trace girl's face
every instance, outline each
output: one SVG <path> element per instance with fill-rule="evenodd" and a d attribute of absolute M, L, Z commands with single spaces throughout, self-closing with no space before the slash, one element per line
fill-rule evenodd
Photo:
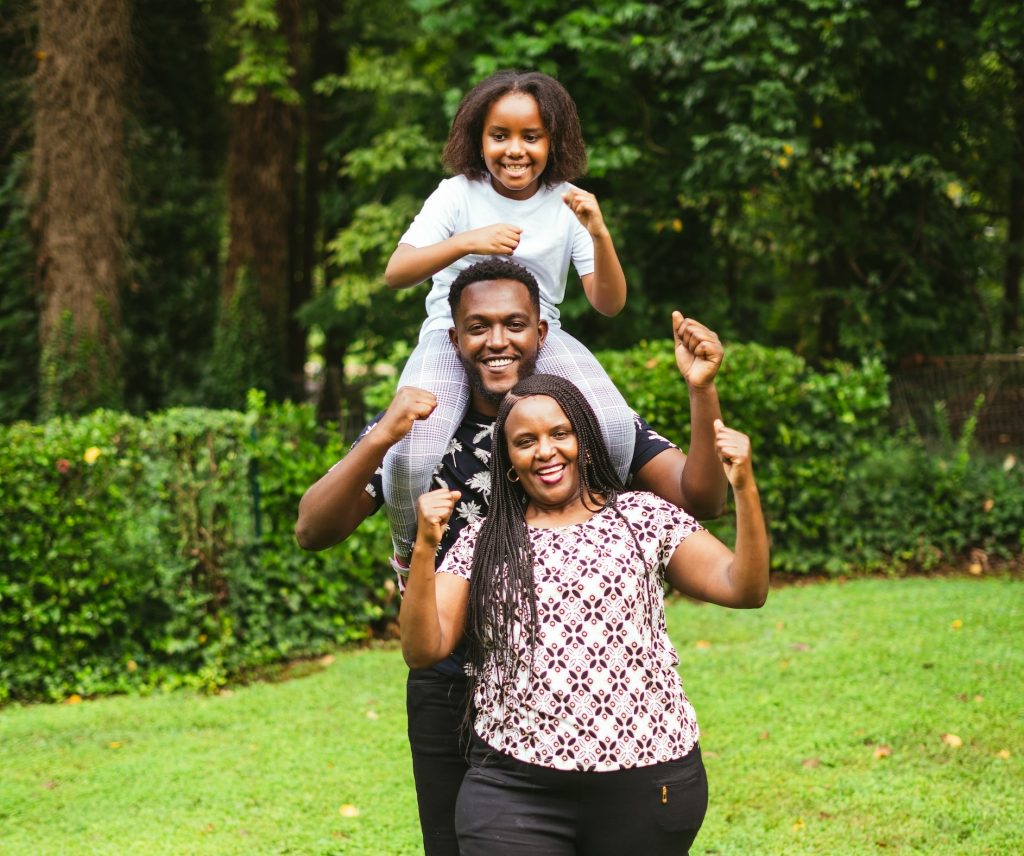
<path fill-rule="evenodd" d="M 482 155 L 494 189 L 501 195 L 513 199 L 527 199 L 534 195 L 540 187 L 540 179 L 547 165 L 549 150 L 549 138 L 541 117 L 537 101 L 530 95 L 520 92 L 510 92 L 495 101 L 490 107 L 485 117 L 482 142 Z"/>
<path fill-rule="evenodd" d="M 577 469 L 578 451 L 577 437 L 569 419 L 558 403 L 551 397 L 544 395 L 533 395 L 518 401 L 509 413 L 505 423 L 506 442 L 511 463 L 531 503 L 537 508 L 548 509 L 571 507 L 581 502 Z"/>

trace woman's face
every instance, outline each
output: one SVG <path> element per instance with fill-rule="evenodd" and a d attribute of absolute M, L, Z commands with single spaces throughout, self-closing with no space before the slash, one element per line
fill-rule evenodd
<path fill-rule="evenodd" d="M 577 436 L 566 414 L 554 399 L 545 395 L 534 395 L 521 400 L 513 406 L 506 420 L 505 431 L 509 457 L 523 487 L 533 504 L 545 508 L 566 506 L 580 501 L 577 465 L 578 453 Z"/>
<path fill-rule="evenodd" d="M 510 92 L 495 101 L 485 115 L 481 151 L 494 190 L 501 195 L 513 199 L 527 199 L 534 195 L 540 187 L 540 179 L 547 165 L 549 150 L 549 140 L 537 102 L 531 95 L 520 92 Z"/>

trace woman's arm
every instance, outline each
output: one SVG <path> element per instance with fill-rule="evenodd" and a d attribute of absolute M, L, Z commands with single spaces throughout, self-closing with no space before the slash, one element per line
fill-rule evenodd
<path fill-rule="evenodd" d="M 563 199 L 590 234 L 594 245 L 594 271 L 581 277 L 583 288 L 590 303 L 601 314 L 611 317 L 617 315 L 625 305 L 627 293 L 627 283 L 611 235 L 604 221 L 597 199 L 593 194 L 574 188 L 563 195 Z"/>
<path fill-rule="evenodd" d="M 471 254 L 494 255 L 511 255 L 518 246 L 522 230 L 516 226 L 501 223 L 457 234 L 435 244 L 419 247 L 404 243 L 398 244 L 387 265 L 384 276 L 388 287 L 395 289 L 405 288 L 419 284 L 463 257 Z"/>
<path fill-rule="evenodd" d="M 751 463 L 749 438 L 744 434 L 725 427 L 720 420 L 715 420 L 716 446 L 734 493 L 737 517 L 736 547 L 734 553 L 707 531 L 695 533 L 680 544 L 669 561 L 667 575 L 670 583 L 681 592 L 695 598 L 724 606 L 740 608 L 756 608 L 763 605 L 768 595 L 769 551 L 767 534 Z"/>
<path fill-rule="evenodd" d="M 400 622 L 403 657 L 410 668 L 426 668 L 447 657 L 454 649 L 464 633 L 469 591 L 469 581 L 453 574 L 435 572 L 435 555 L 447 521 L 461 495 L 459 491 L 441 489 L 423 495 L 418 502 L 417 536 L 413 550 L 409 575 L 400 610 Z"/>

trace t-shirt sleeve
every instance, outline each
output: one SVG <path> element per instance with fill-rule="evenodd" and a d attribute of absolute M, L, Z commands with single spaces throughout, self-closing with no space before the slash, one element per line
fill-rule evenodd
<path fill-rule="evenodd" d="M 424 203 L 421 209 L 399 241 L 420 248 L 433 245 L 447 239 L 455 233 L 456 218 L 459 206 L 459 195 L 453 180 L 449 179 L 441 182 Z"/>
<path fill-rule="evenodd" d="M 593 238 L 583 225 L 572 215 L 573 236 L 572 249 L 572 260 L 573 266 L 580 277 L 594 272 L 595 267 Z"/>
<path fill-rule="evenodd" d="M 480 528 L 480 523 L 476 523 L 464 528 L 453 546 L 449 549 L 440 565 L 436 570 L 436 573 L 449 573 L 467 580 L 471 578 L 473 558 L 477 538 Z"/>
<path fill-rule="evenodd" d="M 655 524 L 655 531 L 660 532 L 660 539 L 658 559 L 659 566 L 664 570 L 679 545 L 694 533 L 705 530 L 703 526 L 686 511 L 652 494 L 642 494 L 648 505 L 650 515 Z"/>
<path fill-rule="evenodd" d="M 642 469 L 644 465 L 665 450 L 679 448 L 657 432 L 643 419 L 634 412 L 634 424 L 636 432 L 633 457 L 630 466 L 630 474 L 634 475 Z"/>
<path fill-rule="evenodd" d="M 365 492 L 374 500 L 374 514 L 384 505 L 383 492 L 383 467 L 378 467 L 370 481 L 365 487 Z M 350 448 L 349 453 L 370 431 L 375 428 L 384 414 L 383 410 L 375 416 L 362 430 Z M 329 472 L 341 463 L 340 459 L 330 468 Z"/>

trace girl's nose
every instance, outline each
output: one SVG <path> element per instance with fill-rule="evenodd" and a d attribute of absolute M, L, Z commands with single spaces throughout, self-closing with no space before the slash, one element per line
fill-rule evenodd
<path fill-rule="evenodd" d="M 522 153 L 522 148 L 520 139 L 517 137 L 510 137 L 508 143 L 507 149 L 509 155 L 518 155 Z"/>

